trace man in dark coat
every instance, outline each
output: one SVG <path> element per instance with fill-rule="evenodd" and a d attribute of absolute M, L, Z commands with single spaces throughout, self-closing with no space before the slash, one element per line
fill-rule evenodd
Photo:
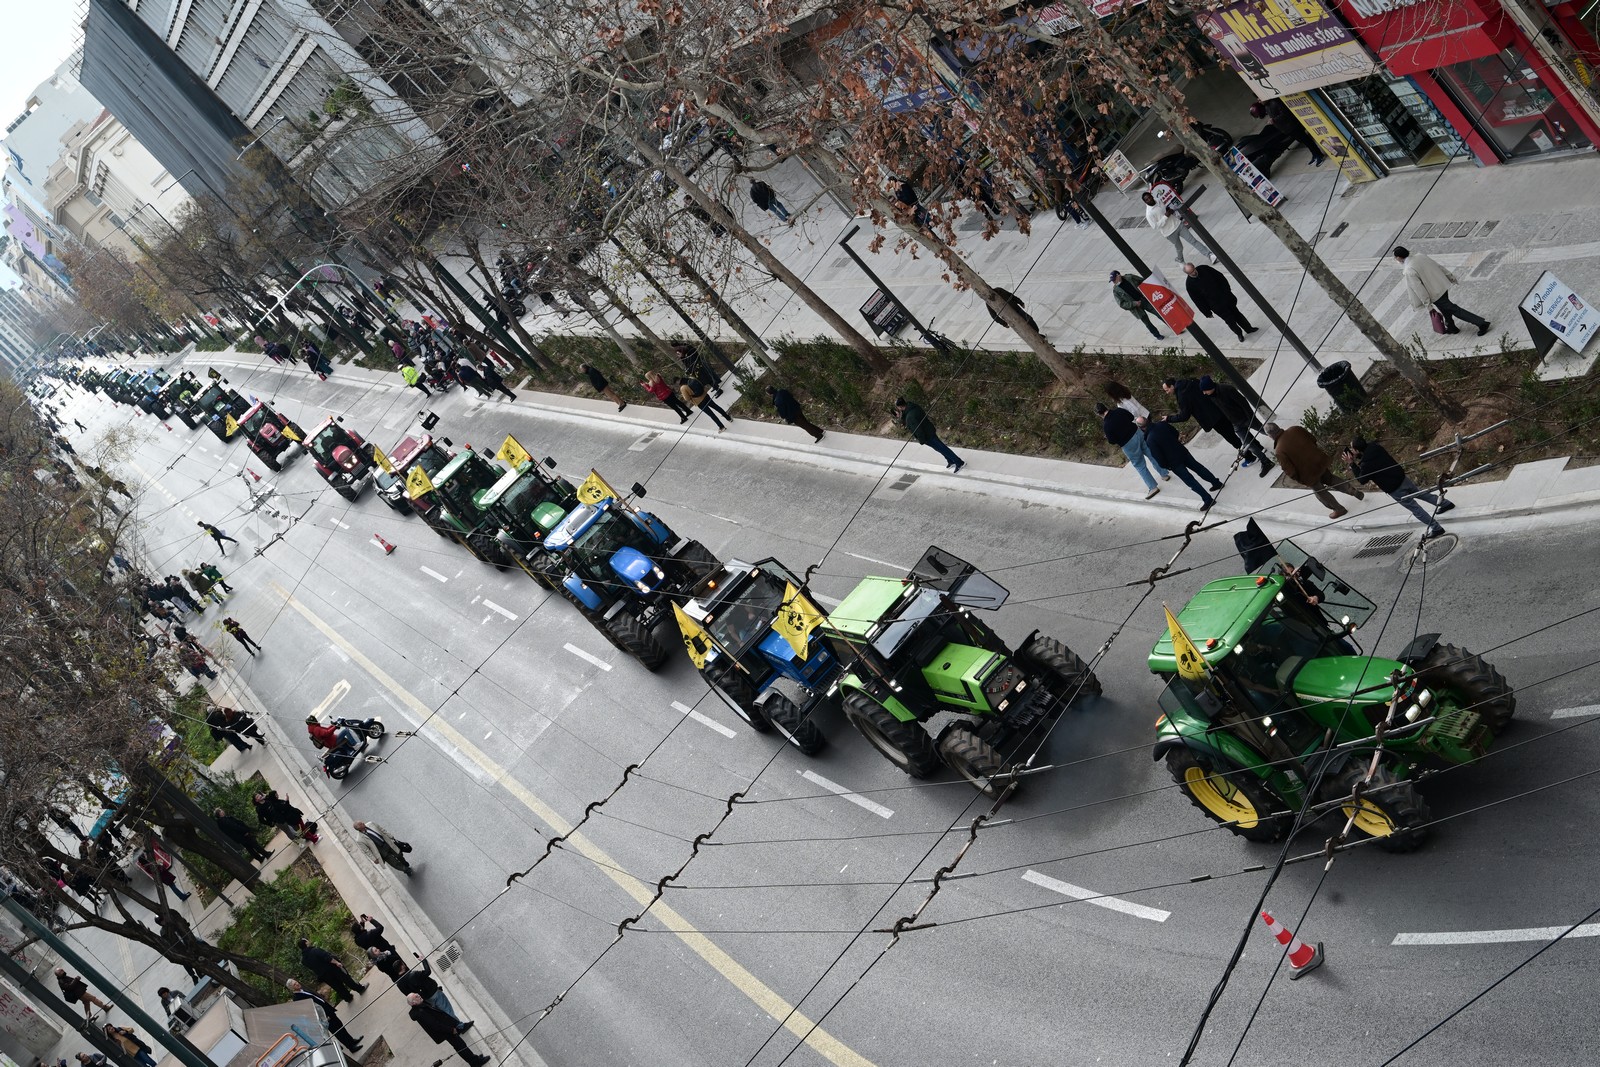
<path fill-rule="evenodd" d="M 1395 459 L 1381 444 L 1356 436 L 1342 454 L 1357 480 L 1369 483 L 1388 495 L 1419 520 L 1426 528 L 1425 540 L 1440 536 L 1445 532 L 1434 516 L 1454 509 L 1455 504 L 1417 486 Z M 1435 512 L 1431 513 L 1417 501 L 1424 501 L 1434 506 Z"/>
<path fill-rule="evenodd" d="M 410 1008 L 408 1014 L 435 1043 L 448 1043 L 470 1067 L 483 1067 L 490 1062 L 490 1056 L 473 1053 L 461 1036 L 459 1024 L 449 1015 L 426 1003 L 423 997 L 415 993 L 406 996 Z"/>
<path fill-rule="evenodd" d="M 785 421 L 802 429 L 812 436 L 814 441 L 820 441 L 824 435 L 824 431 L 807 419 L 799 402 L 788 390 L 769 386 L 767 390 L 777 413 Z"/>
<path fill-rule="evenodd" d="M 937 435 L 935 425 L 920 406 L 901 397 L 896 400 L 894 410 L 897 419 L 915 440 L 931 448 L 947 461 L 947 469 L 957 473 L 965 464 Z"/>
<path fill-rule="evenodd" d="M 408 967 L 395 951 L 384 951 L 375 947 L 367 949 L 367 953 L 371 967 L 387 975 L 392 981 L 396 981 L 407 972 Z"/>
<path fill-rule="evenodd" d="M 332 1003 L 321 996 L 304 988 L 301 983 L 294 979 L 288 979 L 286 985 L 291 991 L 293 1000 L 310 1002 L 320 1009 L 326 1021 L 329 1032 L 350 1052 L 356 1052 L 364 1042 L 364 1038 L 350 1036 Z"/>
<path fill-rule="evenodd" d="M 257 843 L 255 830 L 242 820 L 229 814 L 220 806 L 213 810 L 213 819 L 218 828 L 256 861 L 266 861 L 273 853 L 263 848 Z"/>
<path fill-rule="evenodd" d="M 1191 303 L 1204 317 L 1218 316 L 1242 342 L 1247 335 L 1259 331 L 1244 316 L 1239 308 L 1237 299 L 1225 275 L 1212 266 L 1185 262 L 1183 269 L 1187 277 L 1185 285 Z"/>
<path fill-rule="evenodd" d="M 1178 411 L 1161 417 L 1162 421 L 1173 423 L 1182 422 L 1192 418 L 1202 429 L 1215 431 L 1238 450 L 1244 452 L 1246 447 L 1232 424 L 1210 397 L 1204 393 L 1201 380 L 1192 378 L 1178 379 L 1170 377 L 1163 380 L 1161 387 L 1164 392 L 1175 399 L 1178 405 Z M 1247 455 L 1241 466 L 1248 467 L 1252 461 Z"/>
<path fill-rule="evenodd" d="M 367 914 L 361 914 L 351 925 L 352 939 L 356 945 L 364 950 L 376 947 L 385 952 L 395 953 L 395 946 L 384 936 L 384 927 L 381 922 Z"/>
<path fill-rule="evenodd" d="M 1143 430 L 1148 450 L 1152 458 L 1166 468 L 1200 496 L 1203 510 L 1208 510 L 1215 504 L 1215 500 L 1193 475 L 1198 474 L 1208 481 L 1211 494 L 1220 491 L 1223 487 L 1221 482 L 1191 454 L 1173 426 L 1168 421 L 1139 418 L 1137 422 Z"/>
<path fill-rule="evenodd" d="M 1170 478 L 1170 473 L 1150 456 L 1146 446 L 1145 436 L 1139 429 L 1132 413 L 1121 407 L 1109 409 L 1102 402 L 1095 405 L 1096 414 L 1101 417 L 1104 436 L 1108 442 L 1121 448 L 1130 465 L 1139 475 L 1147 490 L 1146 500 L 1151 499 L 1161 491 L 1147 465 L 1154 463 L 1157 473 L 1165 480 Z"/>
<path fill-rule="evenodd" d="M 1332 464 L 1331 458 L 1322 450 L 1311 433 L 1301 426 L 1281 427 L 1269 421 L 1263 429 L 1274 443 L 1275 455 L 1284 474 L 1297 483 L 1311 490 L 1318 500 L 1329 509 L 1329 519 L 1342 518 L 1348 511 L 1329 493 L 1330 488 L 1362 500 L 1364 494 L 1346 481 L 1334 477 L 1330 472 Z"/>
<path fill-rule="evenodd" d="M 301 963 L 320 980 L 347 999 L 351 999 L 358 993 L 366 992 L 367 987 L 354 979 L 335 956 L 327 950 L 311 944 L 308 939 L 302 937 L 299 941 Z"/>
<path fill-rule="evenodd" d="M 1265 477 L 1274 465 L 1253 433 L 1260 425 L 1248 400 L 1230 384 L 1215 382 L 1208 374 L 1199 379 L 1200 394 L 1210 401 L 1226 423 L 1243 442 L 1244 461 L 1241 466 L 1248 467 L 1252 460 L 1260 464 L 1258 476 Z"/>
<path fill-rule="evenodd" d="M 1013 293 L 1005 289 L 995 288 L 994 293 L 1004 302 L 1010 304 L 1035 332 L 1039 332 L 1039 328 L 1037 323 L 1030 314 L 1025 311 L 1025 303 Z M 986 303 L 985 308 L 992 320 L 997 324 L 1010 329 L 1010 324 L 1006 322 L 995 308 Z"/>
<path fill-rule="evenodd" d="M 458 1032 L 464 1032 L 474 1026 L 473 1022 L 461 1022 L 439 984 L 432 976 L 431 967 L 426 958 L 419 954 L 412 953 L 419 965 L 410 968 L 394 982 L 403 993 L 420 995 L 431 1006 L 447 1014 L 458 1022 Z"/>
<path fill-rule="evenodd" d="M 1147 315 L 1152 309 L 1137 286 L 1143 279 L 1134 275 L 1126 275 L 1113 270 L 1110 274 L 1113 295 L 1118 306 L 1138 318 L 1155 339 L 1162 340 L 1163 336 Z"/>

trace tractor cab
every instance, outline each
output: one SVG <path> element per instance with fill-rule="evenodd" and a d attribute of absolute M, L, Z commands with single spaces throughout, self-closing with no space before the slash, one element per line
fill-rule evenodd
<path fill-rule="evenodd" d="M 403 437 L 388 453 L 392 472 L 380 471 L 374 476 L 380 498 L 394 510 L 421 514 L 433 505 L 429 500 L 411 500 L 406 487 L 406 477 L 413 466 L 419 466 L 431 477 L 439 472 L 455 454 L 449 450 L 450 440 L 441 438 L 437 440 L 425 430 L 416 430 Z"/>
<path fill-rule="evenodd" d="M 490 486 L 473 493 L 473 504 L 488 521 L 498 527 L 497 540 L 528 574 L 548 588 L 554 587 L 543 560 L 546 555 L 545 539 L 560 524 L 576 501 L 576 490 L 567 480 L 552 473 L 556 461 L 547 458 L 538 462 L 528 460 L 508 471 Z"/>
<path fill-rule="evenodd" d="M 359 498 L 361 491 L 372 482 L 376 465 L 371 456 L 370 448 L 363 438 L 344 427 L 336 416 L 330 416 L 312 430 L 304 444 L 319 475 L 345 499 L 353 501 Z"/>
<path fill-rule="evenodd" d="M 469 448 L 449 459 L 436 473 L 429 474 L 434 488 L 412 503 L 427 524 L 440 534 L 458 540 L 478 559 L 504 568 L 512 562 L 494 535 L 496 531 L 474 504 L 475 495 L 493 486 L 505 472 L 498 466 Z"/>
<path fill-rule="evenodd" d="M 284 461 L 296 454 L 290 447 L 296 443 L 304 443 L 304 434 L 300 427 L 268 406 L 265 402 L 256 401 L 238 421 L 240 429 L 244 434 L 249 447 L 270 470 L 280 470 Z"/>
<path fill-rule="evenodd" d="M 628 587 L 644 594 L 650 594 L 666 575 L 655 557 L 671 539 L 671 531 L 654 515 L 613 498 L 606 498 L 595 504 L 584 504 L 571 511 L 546 539 L 547 551 L 564 554 L 573 573 L 567 581 L 576 579 L 587 588 L 615 583 L 619 579 Z"/>

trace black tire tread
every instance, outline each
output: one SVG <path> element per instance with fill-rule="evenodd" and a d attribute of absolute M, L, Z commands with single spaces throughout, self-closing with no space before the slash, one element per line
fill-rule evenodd
<path fill-rule="evenodd" d="M 732 702 L 735 711 L 755 732 L 768 733 L 773 728 L 765 711 L 756 705 L 757 693 L 753 684 L 744 672 L 729 664 L 718 661 L 701 670 L 702 677 L 711 689 L 720 691 L 725 703 Z"/>
<path fill-rule="evenodd" d="M 625 611 L 621 611 L 607 619 L 602 620 L 600 624 L 614 639 L 618 647 L 632 655 L 648 670 L 655 671 L 667 662 L 668 650 L 654 631 L 642 625 L 638 619 Z"/>
<path fill-rule="evenodd" d="M 884 753 L 874 744 L 874 748 L 911 777 L 921 779 L 933 775 L 942 764 L 931 737 L 920 726 L 902 722 L 864 692 L 852 690 L 842 699 L 846 717 L 866 736 L 861 721 L 869 722 L 887 742 L 898 750 L 901 759 L 897 760 Z"/>
<path fill-rule="evenodd" d="M 1483 657 L 1456 645 L 1443 643 L 1435 646 L 1415 668 L 1425 684 L 1432 688 L 1448 688 L 1463 698 L 1465 703 L 1480 716 L 1493 735 L 1499 735 L 1511 721 L 1515 712 L 1516 703 L 1514 691 L 1503 675 Z"/>
<path fill-rule="evenodd" d="M 826 738 L 811 717 L 805 715 L 798 706 L 781 693 L 774 692 L 761 709 L 774 727 L 788 742 L 805 755 L 816 755 L 826 745 Z"/>
<path fill-rule="evenodd" d="M 1011 768 L 1005 759 L 985 740 L 964 724 L 957 724 L 945 731 L 938 743 L 938 749 L 945 763 L 986 795 L 994 796 L 1007 784 L 1001 777 Z"/>
<path fill-rule="evenodd" d="M 1246 828 L 1236 823 L 1223 821 L 1189 791 L 1184 772 L 1190 767 L 1199 767 L 1207 771 L 1209 777 L 1222 775 L 1245 795 L 1260 813 L 1281 810 L 1285 805 L 1263 782 L 1245 769 L 1234 766 L 1222 767 L 1216 758 L 1184 748 L 1177 748 L 1167 752 L 1166 763 L 1169 774 L 1183 795 L 1207 817 L 1247 840 L 1265 843 L 1280 840 L 1290 825 L 1287 816 L 1281 815 L 1260 819 L 1254 826 Z"/>
<path fill-rule="evenodd" d="M 1049 671 L 1060 679 L 1062 686 L 1061 695 L 1073 694 L 1077 697 L 1102 695 L 1101 683 L 1085 661 L 1060 641 L 1047 635 L 1039 634 L 1018 651 L 1018 658 L 1027 663 Z M 1077 684 L 1079 678 L 1084 678 L 1081 686 Z"/>
<path fill-rule="evenodd" d="M 1431 834 L 1431 812 L 1412 781 L 1401 778 L 1388 764 L 1380 764 L 1371 781 L 1363 790 L 1363 798 L 1381 808 L 1398 828 L 1393 834 L 1376 838 L 1377 846 L 1387 852 L 1399 854 L 1413 852 L 1420 848 Z M 1355 782 L 1366 772 L 1364 764 L 1345 771 L 1335 779 L 1333 788 L 1342 796 L 1348 797 Z M 1335 813 L 1342 819 L 1347 816 L 1343 808 L 1336 808 Z M 1352 827 L 1352 833 L 1365 835 L 1358 827 Z"/>

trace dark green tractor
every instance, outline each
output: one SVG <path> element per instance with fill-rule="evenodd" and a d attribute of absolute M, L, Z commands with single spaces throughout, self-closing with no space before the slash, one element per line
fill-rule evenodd
<path fill-rule="evenodd" d="M 1219 579 L 1204 586 L 1176 616 L 1181 635 L 1169 628 L 1149 654 L 1149 669 L 1168 680 L 1161 697 L 1154 759 L 1165 759 L 1172 778 L 1197 807 L 1236 834 L 1260 843 L 1279 840 L 1288 832 L 1301 808 L 1337 812 L 1388 851 L 1411 851 L 1422 843 L 1431 816 L 1414 780 L 1425 769 L 1461 764 L 1482 757 L 1515 713 L 1515 695 L 1502 675 L 1481 657 L 1430 634 L 1420 635 L 1391 659 L 1362 654 L 1353 634 L 1374 612 L 1374 604 L 1289 542 L 1282 542 L 1261 574 Z M 1376 770 L 1356 801 L 1352 793 L 1377 756 Z"/>
<path fill-rule="evenodd" d="M 1041 742 L 1053 721 L 1075 700 L 1101 693 L 1099 681 L 1084 661 L 1059 641 L 1035 631 L 1014 651 L 973 613 L 972 609 L 996 610 L 1004 604 L 1010 593 L 969 563 L 932 546 L 906 578 L 865 577 L 818 628 L 845 671 L 839 682 L 844 714 L 882 755 L 913 778 L 928 777 L 943 763 L 986 792 L 996 792 L 1012 768 L 1004 750 L 1013 743 Z"/>
<path fill-rule="evenodd" d="M 491 460 L 468 448 L 453 457 L 431 478 L 434 490 L 411 502 L 424 522 L 440 534 L 458 541 L 479 560 L 503 569 L 511 567 L 514 562 L 497 538 L 498 528 L 476 505 L 475 497 L 493 487 L 506 472 Z"/>
<path fill-rule="evenodd" d="M 495 536 L 502 549 L 536 582 L 553 592 L 560 588 L 558 579 L 552 576 L 552 568 L 560 569 L 545 548 L 545 539 L 577 504 L 576 488 L 565 478 L 553 473 L 556 461 L 548 457 L 541 461 L 528 460 L 508 471 L 489 487 L 475 493 L 472 498 L 474 505 L 490 525 L 499 529 Z"/>

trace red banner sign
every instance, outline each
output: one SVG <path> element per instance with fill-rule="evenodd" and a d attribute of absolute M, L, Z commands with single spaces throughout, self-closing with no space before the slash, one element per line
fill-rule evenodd
<path fill-rule="evenodd" d="M 1195 322 L 1194 309 L 1172 289 L 1159 269 L 1152 269 L 1149 275 L 1139 286 L 1141 292 L 1174 333 L 1182 332 Z"/>

